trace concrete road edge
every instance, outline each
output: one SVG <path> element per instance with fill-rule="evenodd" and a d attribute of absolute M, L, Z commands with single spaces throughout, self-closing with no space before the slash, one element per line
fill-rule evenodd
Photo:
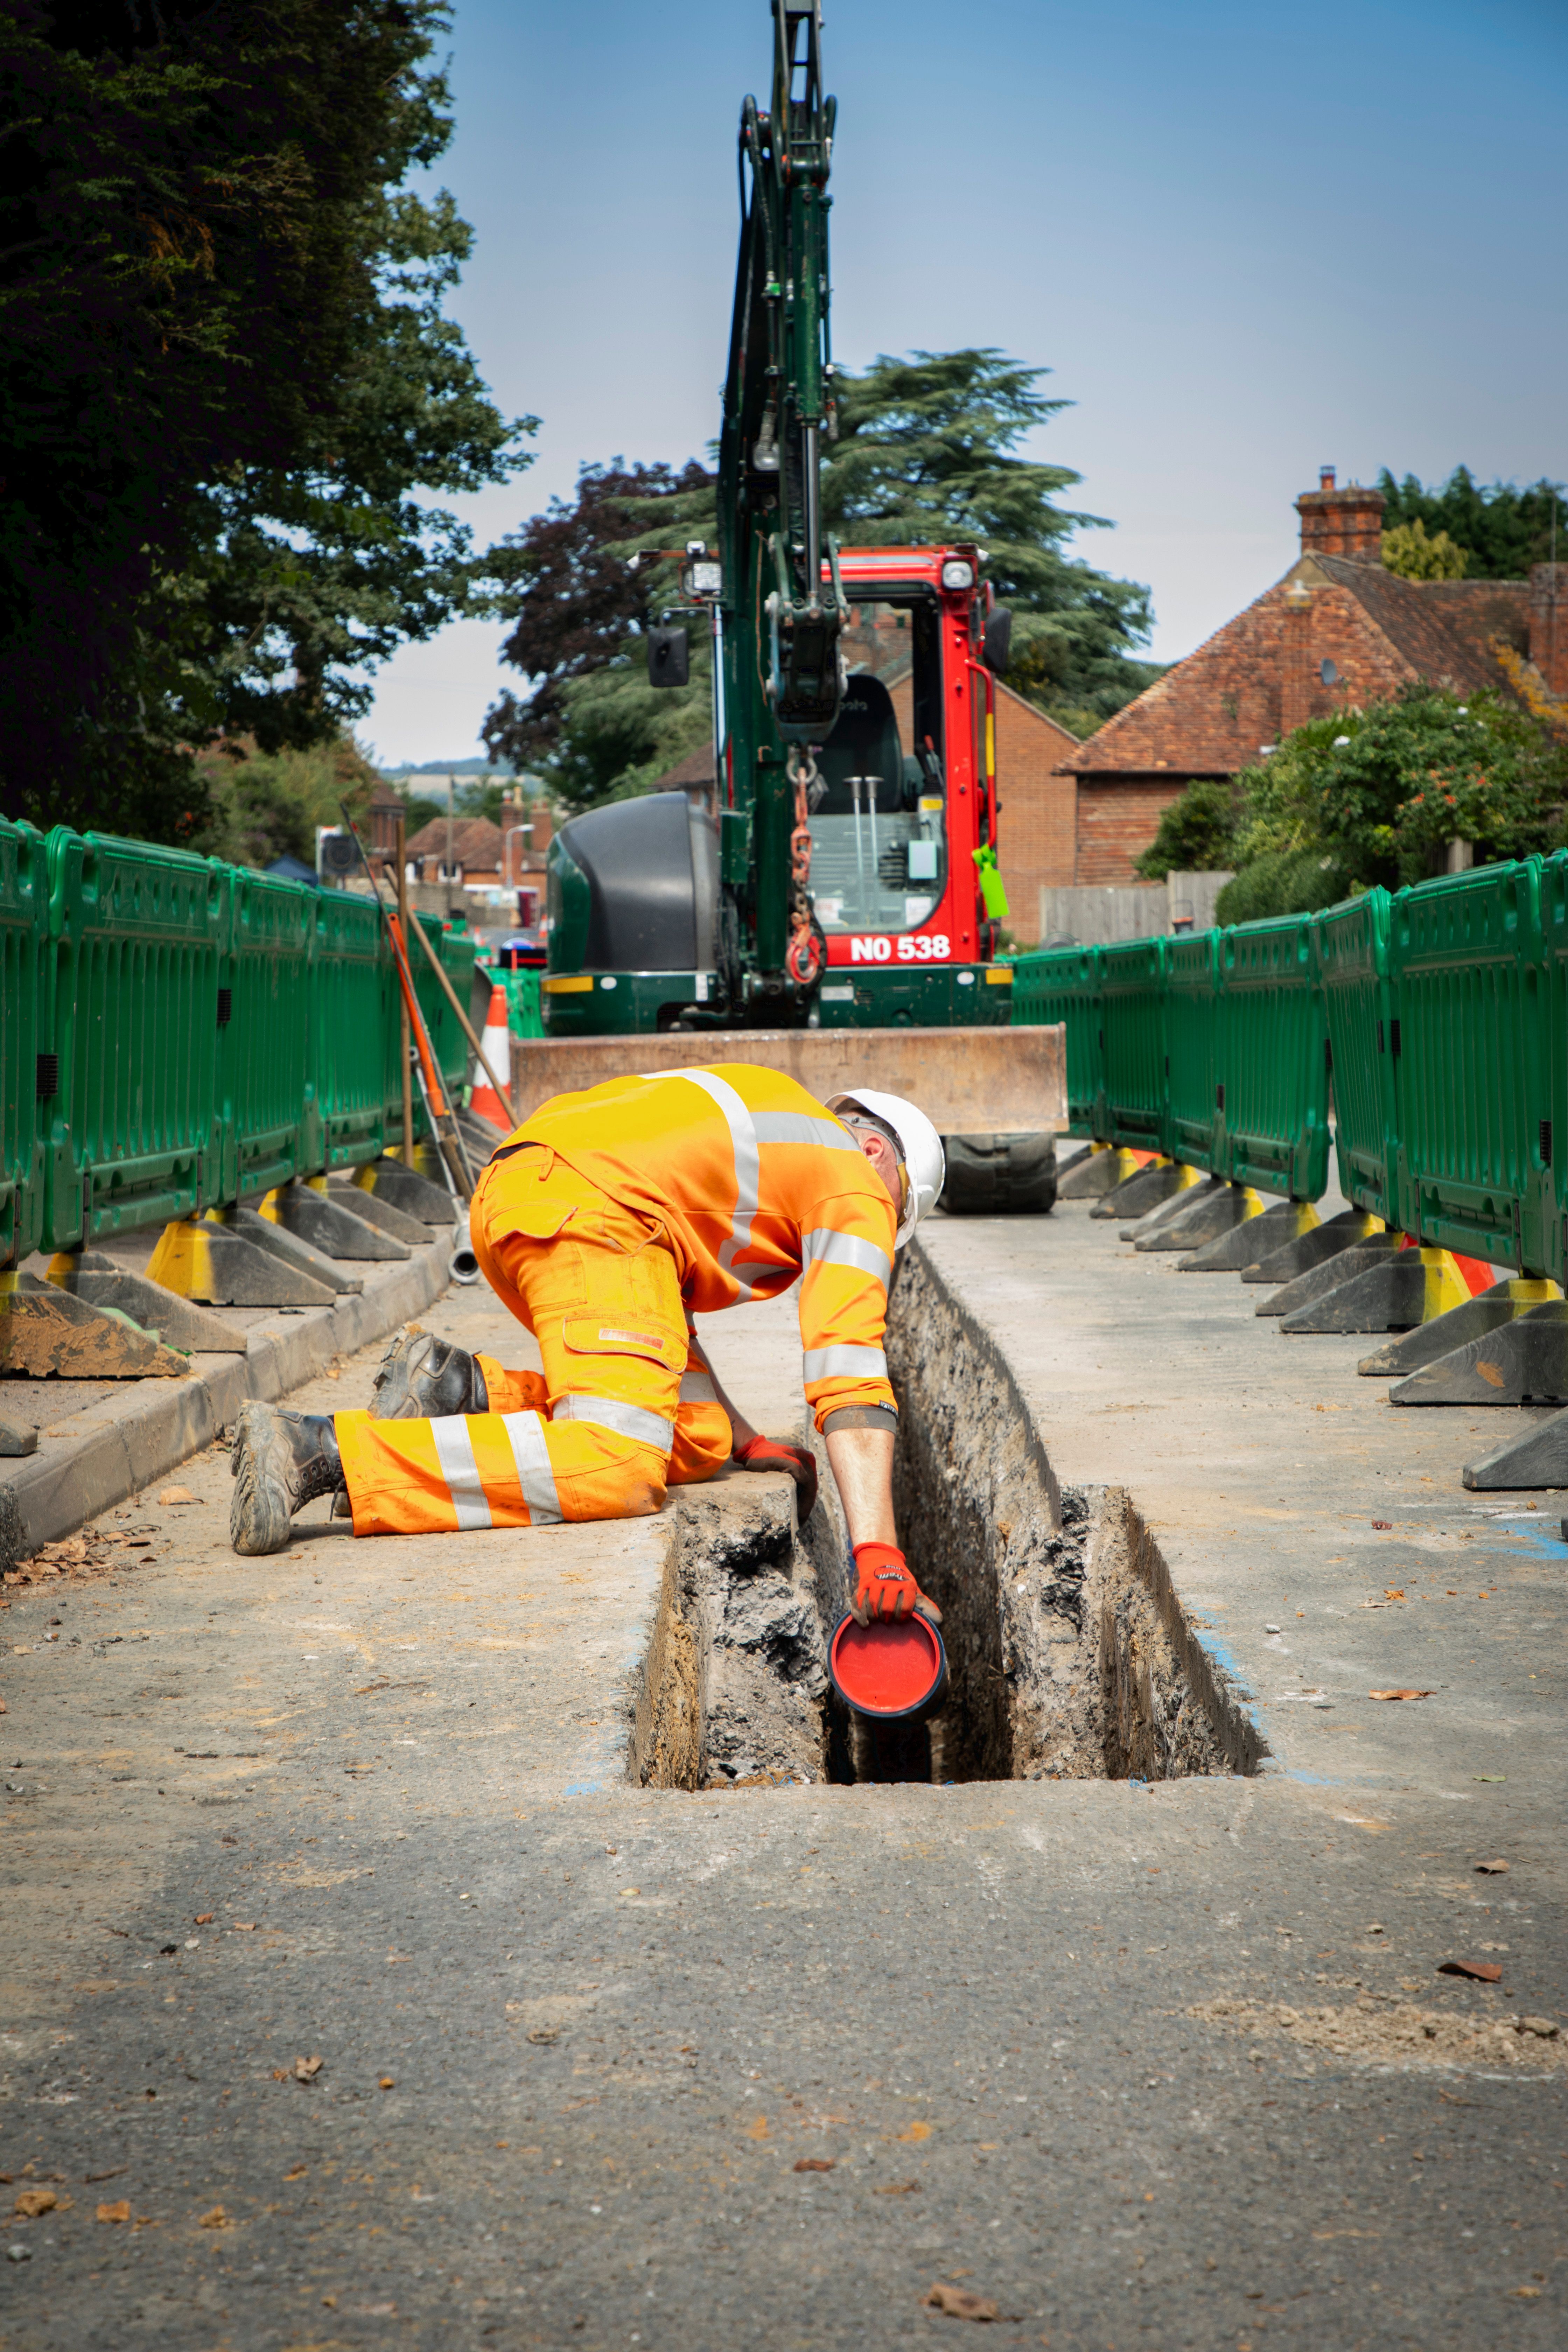
<path fill-rule="evenodd" d="M 429 1306 L 447 1286 L 452 1240 L 442 1233 L 403 1263 L 391 1265 L 359 1294 L 342 1297 L 330 1307 L 268 1318 L 250 1328 L 245 1355 L 196 1356 L 190 1378 L 136 1381 L 89 1409 L 79 1442 L 25 1459 L 0 1485 L 0 1567 L 10 1568 L 166 1475 L 212 1443 L 247 1399 L 277 1400 L 367 1343 L 389 1333 Z"/>

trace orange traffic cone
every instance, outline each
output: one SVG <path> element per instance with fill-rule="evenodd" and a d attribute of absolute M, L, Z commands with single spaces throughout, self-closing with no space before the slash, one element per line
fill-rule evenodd
<path fill-rule="evenodd" d="M 507 996 L 500 983 L 493 987 L 481 1042 L 486 1059 L 510 1095 L 510 1042 Z M 470 1110 L 509 1134 L 515 1123 L 509 1101 L 500 1098 L 483 1066 L 477 1058 L 473 1075 Z"/>

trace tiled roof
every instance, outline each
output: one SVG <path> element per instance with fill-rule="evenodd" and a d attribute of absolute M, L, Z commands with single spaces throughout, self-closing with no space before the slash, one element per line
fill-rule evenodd
<path fill-rule="evenodd" d="M 1509 688 L 1488 641 L 1500 637 L 1523 648 L 1528 638 L 1529 589 L 1525 583 L 1470 582 L 1410 583 L 1388 572 L 1380 562 L 1309 554 L 1236 618 L 1153 684 L 1061 762 L 1058 773 L 1226 776 L 1248 764 L 1289 725 L 1343 705 L 1384 698 L 1416 677 L 1452 685 L 1462 692 Z M 1286 699 L 1287 600 L 1310 589 L 1305 635 L 1291 647 L 1291 662 L 1301 670 Z M 1322 679 L 1323 661 L 1335 675 Z"/>
<path fill-rule="evenodd" d="M 497 871 L 500 869 L 502 836 L 500 828 L 487 818 L 456 819 L 451 827 L 452 860 L 470 872 Z M 434 857 L 445 861 L 447 856 L 447 819 L 439 816 L 425 824 L 405 845 L 405 854 L 411 857 Z"/>

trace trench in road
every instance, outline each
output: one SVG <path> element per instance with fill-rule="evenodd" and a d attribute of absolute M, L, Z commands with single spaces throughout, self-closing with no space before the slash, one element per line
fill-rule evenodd
<path fill-rule="evenodd" d="M 847 1714 L 831 1693 L 823 1664 L 826 1638 L 849 1603 L 850 1558 L 825 1463 L 819 1506 L 797 1536 L 776 1515 L 717 1513 L 695 1489 L 673 1515 L 668 1559 L 632 1740 L 632 1775 L 646 1785 L 680 1789 L 853 1781 L 1166 1778 L 1256 1771 L 1266 1751 L 1251 1718 L 1218 1674 L 1184 1612 L 1157 1544 L 1126 1489 L 1112 1486 L 1063 1489 L 1004 1359 L 916 1247 L 901 1257 L 889 1312 L 888 1360 L 901 1407 L 894 1494 L 904 1547 L 921 1586 L 942 1607 L 951 1685 L 942 1710 L 928 1725 L 881 1727 Z"/>

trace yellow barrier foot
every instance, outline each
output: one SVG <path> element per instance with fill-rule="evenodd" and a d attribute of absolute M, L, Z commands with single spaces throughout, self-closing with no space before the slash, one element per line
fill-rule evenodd
<path fill-rule="evenodd" d="M 81 1380 L 187 1376 L 193 1369 L 189 1358 L 163 1344 L 158 1336 L 115 1309 L 96 1307 L 34 1276 L 10 1273 L 0 1276 L 0 1372 L 6 1375 L 57 1376 Z"/>
<path fill-rule="evenodd" d="M 185 1353 L 245 1353 L 246 1333 L 204 1307 L 121 1266 L 103 1254 L 86 1251 L 58 1254 L 48 1263 L 47 1281 L 93 1307 L 116 1309 L 170 1347 Z"/>
<path fill-rule="evenodd" d="M 322 1251 L 313 1247 L 249 1206 L 239 1206 L 208 1213 L 209 1220 L 321 1286 L 336 1296 L 362 1294 L 363 1277 L 344 1275 Z"/>
<path fill-rule="evenodd" d="M 209 1304 L 253 1307 L 308 1307 L 331 1305 L 335 1294 L 325 1284 L 274 1256 L 238 1233 L 205 1221 L 179 1220 L 165 1226 L 146 1269 L 148 1278 L 182 1297 Z"/>
<path fill-rule="evenodd" d="M 1346 1277 L 1319 1298 L 1284 1317 L 1279 1328 L 1288 1335 L 1411 1330 L 1468 1301 L 1472 1293 L 1451 1252 L 1437 1247 L 1390 1251 Z"/>
<path fill-rule="evenodd" d="M 1270 1249 L 1269 1254 L 1242 1270 L 1242 1281 L 1249 1284 L 1283 1285 L 1321 1265 L 1331 1257 L 1374 1239 L 1385 1230 L 1381 1219 L 1363 1211 L 1351 1208 L 1322 1223 L 1312 1210 L 1310 1223 L 1296 1237 Z M 1260 1229 L 1257 1238 L 1266 1239 Z"/>
<path fill-rule="evenodd" d="M 1245 1272 L 1261 1260 L 1320 1227 L 1318 1210 L 1310 1202 L 1287 1200 L 1268 1202 L 1252 1187 L 1235 1186 L 1242 1206 L 1229 1227 L 1206 1246 L 1179 1263 L 1178 1272 Z"/>
<path fill-rule="evenodd" d="M 407 1260 L 408 1248 L 354 1213 L 349 1204 L 329 1198 L 324 1188 L 319 1192 L 310 1184 L 298 1182 L 274 1189 L 259 1203 L 258 1218 L 329 1256 L 356 1262 L 373 1260 Z"/>
<path fill-rule="evenodd" d="M 1129 1173 L 1100 1199 L 1089 1213 L 1096 1219 L 1122 1219 L 1140 1216 L 1174 1194 L 1203 1181 L 1201 1172 L 1163 1157 L 1138 1165 L 1130 1153 L 1117 1155 L 1130 1163 Z"/>
<path fill-rule="evenodd" d="M 364 1166 L 354 1178 L 355 1185 L 402 1210 L 429 1227 L 450 1228 L 457 1215 L 450 1194 L 440 1182 L 438 1168 L 426 1174 L 407 1169 L 400 1160 L 387 1155 Z"/>
<path fill-rule="evenodd" d="M 1555 1282 L 1521 1278 L 1504 1280 L 1361 1362 L 1357 1370 L 1365 1376 L 1396 1375 L 1389 1401 L 1400 1404 L 1506 1405 L 1533 1401 L 1568 1402 L 1568 1304 Z"/>

